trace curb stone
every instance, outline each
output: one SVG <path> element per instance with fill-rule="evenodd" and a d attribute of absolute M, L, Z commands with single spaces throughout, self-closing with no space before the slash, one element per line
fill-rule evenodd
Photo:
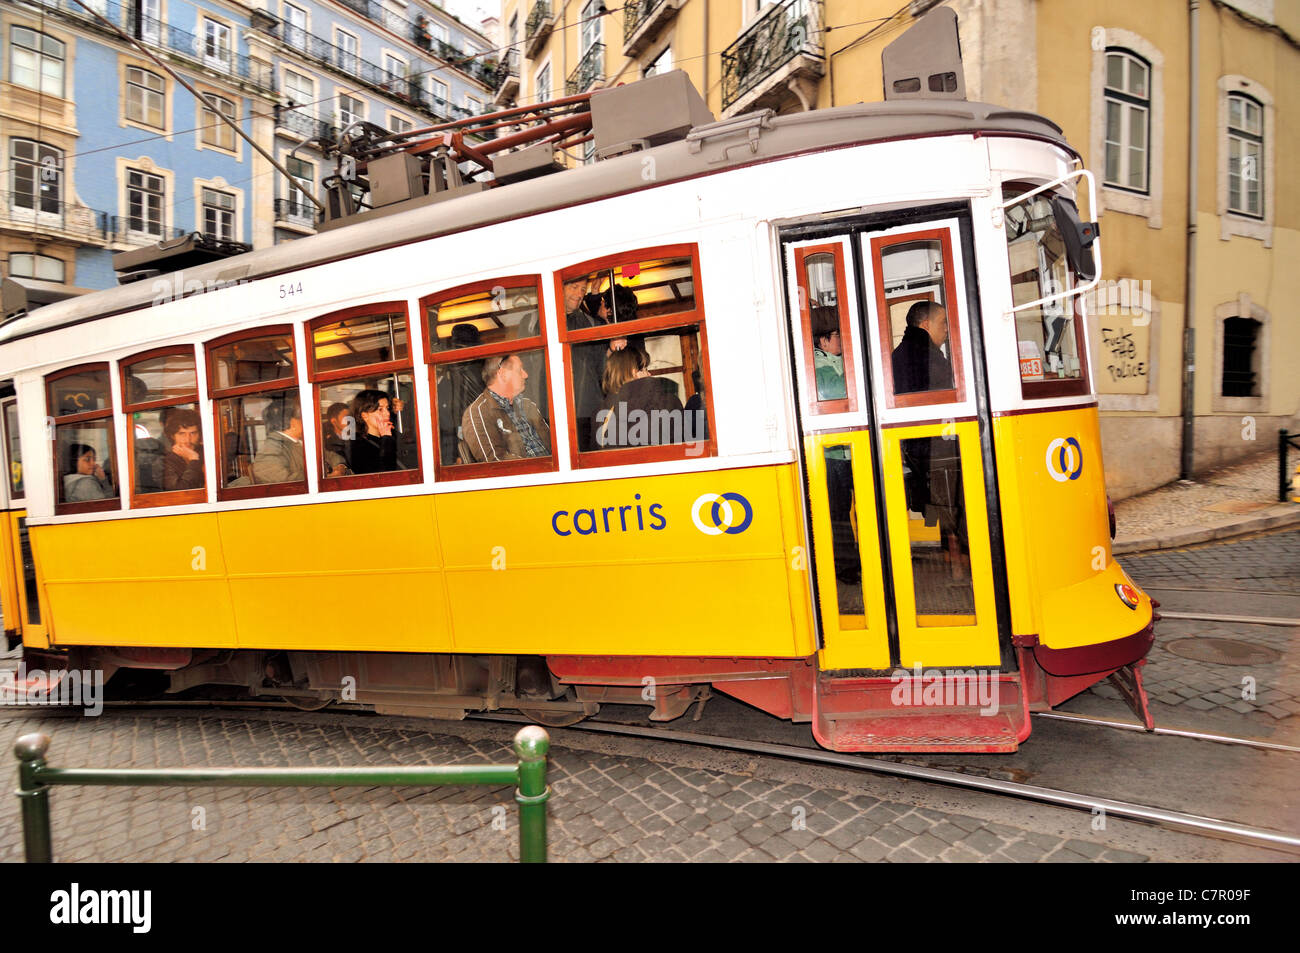
<path fill-rule="evenodd" d="M 1289 504 L 1278 504 L 1277 508 L 1270 513 L 1213 527 L 1192 527 L 1161 535 L 1130 538 L 1118 538 L 1112 544 L 1112 555 L 1118 555 L 1172 549 L 1220 539 L 1225 539 L 1269 529 L 1300 523 L 1300 507 Z"/>

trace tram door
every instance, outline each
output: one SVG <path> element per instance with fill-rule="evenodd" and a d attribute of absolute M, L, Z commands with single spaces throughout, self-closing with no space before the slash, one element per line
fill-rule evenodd
<path fill-rule="evenodd" d="M 958 222 L 944 220 L 787 244 L 785 249 L 806 464 L 823 645 L 820 660 L 823 670 L 997 666 L 1001 663 L 974 363 Z"/>

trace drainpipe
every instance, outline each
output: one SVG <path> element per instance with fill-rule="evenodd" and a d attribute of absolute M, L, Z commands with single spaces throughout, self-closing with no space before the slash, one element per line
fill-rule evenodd
<path fill-rule="evenodd" d="M 702 69 L 703 67 L 703 80 L 702 91 L 707 105 L 710 90 L 709 83 L 709 0 L 702 1 L 703 16 L 702 47 L 704 51 Z"/>
<path fill-rule="evenodd" d="M 1194 471 L 1195 413 L 1195 292 L 1197 237 L 1198 181 L 1198 140 L 1197 135 L 1199 95 L 1199 12 L 1200 0 L 1189 0 L 1189 118 L 1188 141 L 1188 216 L 1186 248 L 1185 307 L 1183 341 L 1182 434 L 1180 480 L 1192 480 Z"/>

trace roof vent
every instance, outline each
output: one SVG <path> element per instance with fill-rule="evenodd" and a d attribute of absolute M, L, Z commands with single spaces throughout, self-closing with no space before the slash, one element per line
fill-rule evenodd
<path fill-rule="evenodd" d="M 592 92 L 590 103 L 596 156 L 603 159 L 639 148 L 644 149 L 685 138 L 692 128 L 714 122 L 713 115 L 685 72 L 676 69 L 632 84 Z"/>
<path fill-rule="evenodd" d="M 947 7 L 937 7 L 924 14 L 900 37 L 885 47 L 882 57 L 885 100 L 966 100 L 966 94 L 956 12 Z"/>
<path fill-rule="evenodd" d="M 198 232 L 194 232 L 138 249 L 116 253 L 113 257 L 113 268 L 117 272 L 119 285 L 205 264 L 250 251 L 252 246 L 237 242 L 217 240 Z"/>

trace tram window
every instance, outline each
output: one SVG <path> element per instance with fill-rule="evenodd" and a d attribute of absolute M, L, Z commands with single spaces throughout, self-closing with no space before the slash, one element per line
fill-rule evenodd
<path fill-rule="evenodd" d="M 1022 392 L 1025 398 L 1062 396 L 1086 393 L 1086 386 L 1077 295 L 1014 312 Z M 1067 248 L 1048 194 L 1040 193 L 1008 207 L 1004 216 L 1013 304 L 1020 305 L 1075 288 L 1076 277 L 1068 259 Z"/>
<path fill-rule="evenodd" d="M 218 493 L 220 500 L 300 493 L 307 491 L 305 451 L 303 441 L 304 422 L 296 376 L 296 362 L 293 334 L 286 328 L 267 328 L 249 332 L 240 332 L 209 343 L 207 349 L 209 365 L 209 393 L 214 403 L 218 449 Z"/>
<path fill-rule="evenodd" d="M 205 500 L 206 485 L 202 421 L 198 409 L 197 378 L 193 346 L 183 346 L 152 352 L 123 361 L 121 367 L 124 410 L 127 416 L 127 463 L 133 507 L 169 505 Z"/>
<path fill-rule="evenodd" d="M 950 403 L 963 400 L 965 394 L 960 351 L 960 324 L 948 231 L 936 230 L 872 240 L 877 276 L 876 294 L 888 407 L 904 407 Z"/>
<path fill-rule="evenodd" d="M 539 276 L 522 276 L 479 282 L 441 292 L 421 302 L 427 317 L 431 389 L 435 397 L 436 466 L 439 479 L 454 479 L 493 474 L 551 470 L 555 467 Z"/>
<path fill-rule="evenodd" d="M 908 537 L 910 546 L 917 626 L 972 625 L 976 623 L 959 441 L 959 437 L 950 435 L 905 439 L 899 444 L 904 468 L 903 476 L 909 523 Z"/>
<path fill-rule="evenodd" d="M 698 308 L 698 264 L 694 246 L 686 245 L 627 253 L 565 269 L 558 278 L 567 316 L 560 335 L 567 349 L 573 454 L 577 466 L 597 466 L 715 454 L 716 444 L 710 433 L 707 352 L 703 315 Z"/>
<path fill-rule="evenodd" d="M 54 418 L 55 513 L 72 513 L 120 508 L 116 464 L 108 363 L 75 367 L 46 376 L 48 413 Z"/>
<path fill-rule="evenodd" d="M 420 466 L 415 394 L 405 305 L 392 303 L 368 306 L 322 317 L 308 325 L 311 342 L 311 376 L 315 386 L 316 409 L 314 425 L 318 427 L 319 467 L 325 490 L 419 482 Z"/>
<path fill-rule="evenodd" d="M 10 495 L 11 501 L 20 500 L 25 496 L 21 451 L 20 434 L 18 427 L 18 419 L 17 404 L 15 400 L 9 400 L 4 405 L 4 421 L 7 444 L 6 450 L 9 478 Z"/>
<path fill-rule="evenodd" d="M 803 341 L 805 378 L 809 383 L 808 411 L 817 415 L 856 410 L 856 369 L 850 335 L 842 244 L 797 247 L 794 253 L 796 282 Z"/>

